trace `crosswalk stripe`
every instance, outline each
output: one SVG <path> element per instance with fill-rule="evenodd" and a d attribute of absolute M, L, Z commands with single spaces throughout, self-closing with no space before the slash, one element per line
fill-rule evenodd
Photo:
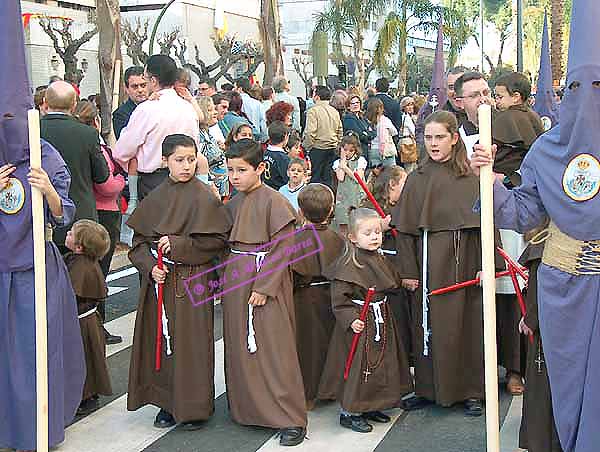
<path fill-rule="evenodd" d="M 151 425 L 158 409 L 150 405 L 133 412 L 127 411 L 127 393 L 92 414 L 67 428 L 65 442 L 55 450 L 62 452 L 139 452 L 168 433 L 173 429 L 156 429 Z M 224 359 L 224 343 L 222 338 L 215 343 L 215 399 L 225 392 Z M 99 435 L 110 437 L 108 441 L 94 441 Z"/>
<path fill-rule="evenodd" d="M 132 266 L 123 270 L 111 273 L 107 276 L 106 281 L 108 283 L 112 282 L 125 277 L 128 276 L 138 273 L 138 271 L 136 268 Z"/>
<path fill-rule="evenodd" d="M 521 418 L 523 402 L 523 396 L 513 396 L 511 402 L 509 409 L 501 428 L 500 435 L 500 444 L 501 452 L 513 452 L 522 450 L 518 446 L 518 442 Z"/>
<path fill-rule="evenodd" d="M 131 313 L 124 315 L 105 324 L 106 329 L 112 333 L 112 334 L 121 336 L 123 340 L 121 343 L 112 345 L 107 345 L 106 350 L 107 354 L 107 358 L 121 351 L 126 349 L 132 345 L 135 321 L 136 315 L 136 311 L 131 312 Z"/>
<path fill-rule="evenodd" d="M 309 451 L 346 452 L 350 450 L 357 451 L 372 451 L 380 443 L 402 413 L 401 409 L 386 411 L 391 418 L 391 422 L 386 424 L 373 424 L 374 430 L 367 434 L 356 433 L 339 425 L 339 405 L 333 402 L 324 406 L 322 405 L 308 413 L 307 439 L 298 446 L 294 447 L 294 451 Z M 275 434 L 256 452 L 267 452 L 288 450 L 290 449 L 279 445 L 279 440 Z"/>

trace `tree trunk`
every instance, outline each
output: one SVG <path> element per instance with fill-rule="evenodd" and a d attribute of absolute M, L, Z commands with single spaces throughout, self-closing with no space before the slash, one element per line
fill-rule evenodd
<path fill-rule="evenodd" d="M 564 14 L 564 0 L 551 0 L 551 62 L 553 79 L 556 84 L 560 83 L 563 73 L 562 61 L 563 55 L 562 50 Z"/>
<path fill-rule="evenodd" d="M 365 66 L 363 56 L 363 50 L 364 38 L 361 30 L 357 30 L 358 32 L 356 37 L 356 41 L 353 46 L 354 52 L 354 57 L 356 62 L 359 75 L 358 84 L 357 82 L 359 92 L 363 92 L 365 85 L 366 81 L 365 74 Z"/>
<path fill-rule="evenodd" d="M 118 107 L 118 105 L 112 105 L 113 84 L 115 82 L 120 84 L 120 73 L 118 80 L 114 80 L 114 70 L 116 60 L 121 60 L 120 41 L 120 17 L 119 0 L 97 0 L 97 21 L 99 32 L 99 52 L 98 52 L 100 76 L 100 99 L 102 135 L 110 145 L 114 144 L 114 135 L 112 132 L 112 111 Z"/>
<path fill-rule="evenodd" d="M 274 77 L 282 72 L 283 68 L 282 61 L 282 56 L 280 36 L 280 26 L 278 6 L 277 0 L 262 0 L 261 4 L 262 12 L 262 18 L 260 21 L 260 27 L 262 43 L 264 54 L 265 69 L 264 74 L 263 85 L 270 85 Z"/>
<path fill-rule="evenodd" d="M 78 69 L 78 59 L 75 52 L 70 51 L 66 50 L 64 54 L 63 61 L 65 70 L 64 79 L 66 81 L 74 84 L 78 86 L 80 85 L 81 81 L 84 77 L 82 70 Z"/>
<path fill-rule="evenodd" d="M 398 64 L 399 69 L 398 80 L 398 94 L 403 95 L 405 94 L 408 71 L 407 56 L 406 51 L 408 35 L 407 34 L 407 14 L 406 5 L 402 3 L 401 29 L 399 35 Z"/>

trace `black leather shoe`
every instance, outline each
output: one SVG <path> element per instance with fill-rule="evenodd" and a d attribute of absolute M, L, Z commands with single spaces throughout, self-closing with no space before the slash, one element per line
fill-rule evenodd
<path fill-rule="evenodd" d="M 480 399 L 471 398 L 464 401 L 464 414 L 467 416 L 477 417 L 483 415 L 483 407 L 482 400 Z"/>
<path fill-rule="evenodd" d="M 401 400 L 401 408 L 405 411 L 412 411 L 416 410 L 421 409 L 433 403 L 432 401 L 423 397 L 415 396 Z"/>
<path fill-rule="evenodd" d="M 77 410 L 77 415 L 84 416 L 89 414 L 96 410 L 99 406 L 99 402 L 97 398 L 92 398 L 87 399 L 81 402 L 80 405 Z"/>
<path fill-rule="evenodd" d="M 113 335 L 111 334 L 104 328 L 105 341 L 106 345 L 112 345 L 121 343 L 123 340 L 121 336 Z"/>
<path fill-rule="evenodd" d="M 306 435 L 306 429 L 302 427 L 288 427 L 280 430 L 280 446 L 294 446 L 298 445 L 302 443 Z"/>
<path fill-rule="evenodd" d="M 176 425 L 175 420 L 172 415 L 165 410 L 161 409 L 157 415 L 154 422 L 154 427 L 159 428 L 168 428 Z"/>
<path fill-rule="evenodd" d="M 184 422 L 180 424 L 180 429 L 186 431 L 194 431 L 203 428 L 206 423 L 207 422 L 203 421 L 199 420 L 200 421 L 192 421 Z"/>
<path fill-rule="evenodd" d="M 368 412 L 364 412 L 362 416 L 365 420 L 380 423 L 388 423 L 392 420 L 391 419 L 388 415 L 385 414 L 380 411 L 372 411 Z"/>
<path fill-rule="evenodd" d="M 373 426 L 366 421 L 362 416 L 357 416 L 340 414 L 340 425 L 344 427 L 360 433 L 368 433 L 373 430 Z"/>

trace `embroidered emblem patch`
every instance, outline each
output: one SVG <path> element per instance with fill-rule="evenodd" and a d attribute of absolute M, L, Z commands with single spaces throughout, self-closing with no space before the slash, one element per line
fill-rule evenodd
<path fill-rule="evenodd" d="M 545 132 L 546 131 L 550 130 L 552 127 L 552 123 L 551 119 L 547 116 L 543 116 L 539 119 L 541 119 Z"/>
<path fill-rule="evenodd" d="M 8 184 L 4 189 L 0 190 L 0 211 L 9 215 L 13 215 L 19 212 L 23 206 L 25 201 L 25 192 L 22 183 L 17 178 L 9 178 Z"/>
<path fill-rule="evenodd" d="M 593 156 L 589 154 L 580 154 L 572 159 L 565 171 L 563 177 L 563 188 L 566 194 L 572 199 L 576 201 L 586 201 L 596 196 L 600 189 L 600 162 Z"/>

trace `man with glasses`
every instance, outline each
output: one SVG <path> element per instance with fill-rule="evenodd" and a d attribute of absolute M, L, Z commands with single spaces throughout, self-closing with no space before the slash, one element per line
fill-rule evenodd
<path fill-rule="evenodd" d="M 455 83 L 462 75 L 469 71 L 463 66 L 457 66 L 449 69 L 447 72 L 447 95 L 448 99 L 446 103 L 442 108 L 454 114 L 458 121 L 460 127 L 463 123 L 468 119 L 462 107 L 459 106 L 456 100 L 456 96 Z"/>
<path fill-rule="evenodd" d="M 205 97 L 213 96 L 217 92 L 216 89 L 216 85 L 214 82 L 207 79 L 201 79 L 199 82 L 197 95 Z"/>
<path fill-rule="evenodd" d="M 119 139 L 122 129 L 128 124 L 130 116 L 138 105 L 147 100 L 148 96 L 147 83 L 143 76 L 144 72 L 144 68 L 140 66 L 132 66 L 127 69 L 124 74 L 124 78 L 125 90 L 128 96 L 128 100 L 113 112 L 112 117 L 114 133 L 116 138 Z"/>
<path fill-rule="evenodd" d="M 478 72 L 466 72 L 457 79 L 454 83 L 454 89 L 455 93 L 454 100 L 456 105 L 459 109 L 463 109 L 466 115 L 466 119 L 459 128 L 459 132 L 465 144 L 469 159 L 473 151 L 473 147 L 479 140 L 478 111 L 478 107 L 483 104 L 493 105 L 492 94 L 488 84 L 483 75 Z"/>

